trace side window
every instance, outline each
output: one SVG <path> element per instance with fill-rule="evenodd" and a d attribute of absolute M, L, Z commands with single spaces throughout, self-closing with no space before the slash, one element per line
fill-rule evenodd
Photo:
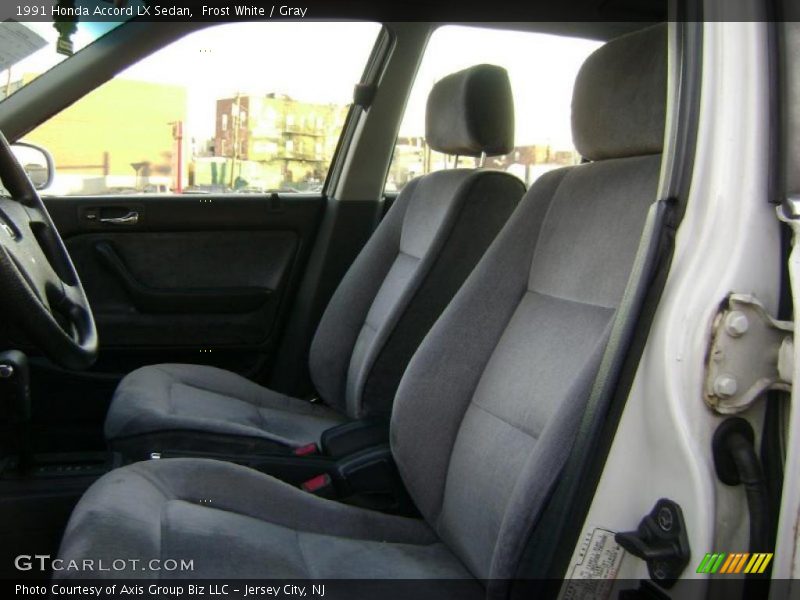
<path fill-rule="evenodd" d="M 570 127 L 570 109 L 572 88 L 576 74 L 585 58 L 602 43 L 585 39 L 475 27 L 446 26 L 438 29 L 432 36 L 413 86 L 399 134 L 385 187 L 387 192 L 399 191 L 408 181 L 417 176 L 453 166 L 453 159 L 431 150 L 424 139 L 425 123 L 425 108 L 428 94 L 436 81 L 449 74 L 476 64 L 487 63 L 503 67 L 508 71 L 514 96 L 515 110 L 515 149 L 507 155 L 487 158 L 485 167 L 512 172 L 528 185 L 545 172 L 561 166 L 575 164 L 581 160 L 572 146 Z M 461 156 L 459 166 L 476 167 L 476 159 Z"/>
<path fill-rule="evenodd" d="M 54 196 L 153 193 L 216 193 L 315 192 L 321 190 L 351 102 L 353 87 L 359 80 L 381 26 L 373 23 L 304 23 L 276 22 L 223 24 L 191 34 L 135 64 L 28 134 L 24 140 L 49 148 L 55 160 L 56 179 L 46 193 Z"/>

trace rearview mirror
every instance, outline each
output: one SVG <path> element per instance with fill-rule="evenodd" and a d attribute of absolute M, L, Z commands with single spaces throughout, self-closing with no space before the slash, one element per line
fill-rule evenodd
<path fill-rule="evenodd" d="M 36 190 L 41 190 L 49 187 L 52 182 L 54 174 L 54 167 L 52 157 L 48 151 L 38 146 L 24 142 L 17 142 L 11 145 L 11 149 L 33 184 Z"/>

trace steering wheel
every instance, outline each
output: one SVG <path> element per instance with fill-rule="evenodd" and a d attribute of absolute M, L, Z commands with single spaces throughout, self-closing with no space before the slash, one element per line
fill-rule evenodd
<path fill-rule="evenodd" d="M 98 343 L 97 330 L 88 300 L 68 252 L 41 199 L 33 184 L 13 153 L 4 135 L 0 131 L 0 178 L 7 193 L 0 196 L 0 319 L 10 323 L 54 362 L 68 369 L 86 369 L 96 360 Z"/>

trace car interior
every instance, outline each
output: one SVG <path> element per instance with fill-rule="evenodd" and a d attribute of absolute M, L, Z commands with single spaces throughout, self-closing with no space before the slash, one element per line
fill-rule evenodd
<path fill-rule="evenodd" d="M 540 22 L 490 25 L 593 39 L 599 43 L 577 72 L 570 105 L 572 139 L 580 163 L 547 171 L 530 185 L 485 163 L 514 149 L 514 124 L 528 108 L 516 101 L 503 65 L 476 64 L 443 77 L 430 86 L 425 107 L 425 139 L 432 150 L 453 158 L 448 168 L 414 177 L 397 193 L 382 191 L 403 108 L 428 37 L 441 23 L 384 24 L 355 93 L 322 191 L 209 196 L 197 201 L 174 195 L 42 197 L 8 146 L 45 119 L 90 92 L 125 66 L 201 26 L 129 22 L 0 103 L 0 177 L 8 193 L 0 202 L 0 306 L 4 310 L 0 383 L 4 410 L 0 482 L 0 572 L 23 547 L 44 547 L 66 562 L 102 556 L 194 558 L 194 578 L 463 579 L 478 597 L 518 594 L 516 580 L 561 577 L 574 544 L 570 511 L 586 502 L 601 466 L 618 407 L 620 374 L 648 323 L 638 315 L 667 243 L 661 233 L 677 202 L 663 195 L 666 161 L 680 161 L 664 133 L 680 99 L 671 80 L 680 69 L 675 37 L 660 2 L 634 6 L 604 2 L 604 20 L 575 23 Z M 132 569 L 112 576 L 137 578 Z"/>

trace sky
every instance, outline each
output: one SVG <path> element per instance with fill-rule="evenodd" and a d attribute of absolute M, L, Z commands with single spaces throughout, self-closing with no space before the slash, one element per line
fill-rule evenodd
<path fill-rule="evenodd" d="M 401 128 L 401 136 L 405 130 L 410 135 L 420 135 L 424 130 L 424 112 L 427 95 L 435 81 L 452 72 L 480 63 L 489 63 L 505 67 L 509 73 L 515 104 L 516 146 L 538 143 L 550 143 L 558 149 L 571 149 L 570 106 L 574 80 L 583 61 L 600 43 L 595 41 L 541 34 L 459 26 L 447 26 L 437 30 L 431 38 L 418 73 Z"/>
<path fill-rule="evenodd" d="M 315 102 L 345 104 L 351 102 L 353 87 L 360 77 L 380 27 L 373 23 L 264 22 L 225 24 L 194 33 L 132 66 L 118 77 L 186 86 L 188 99 L 186 131 L 200 141 L 213 135 L 215 99 L 241 93 L 283 93 L 298 99 Z M 446 26 L 437 30 L 431 38 L 416 79 L 399 135 L 415 136 L 424 134 L 424 109 L 427 95 L 435 81 L 451 72 L 479 63 L 497 64 L 508 68 L 516 105 L 516 145 L 551 144 L 557 149 L 571 149 L 569 118 L 572 86 L 580 64 L 599 42 L 574 38 L 461 26 Z M 51 24 L 31 24 L 48 41 L 48 45 L 13 68 L 14 77 L 26 72 L 42 72 L 63 58 L 54 52 L 56 34 Z M 103 32 L 99 23 L 87 23 L 74 39 L 78 49 Z M 4 82 L 7 74 L 0 74 L 0 82 Z"/>
<path fill-rule="evenodd" d="M 322 103 L 349 104 L 352 100 L 353 88 L 360 78 L 380 28 L 375 23 L 233 23 L 194 33 L 127 69 L 120 76 L 148 81 L 183 85 L 187 88 L 189 129 L 198 140 L 212 136 L 215 121 L 216 99 L 233 96 L 237 93 L 248 94 L 282 93 L 299 100 Z"/>

